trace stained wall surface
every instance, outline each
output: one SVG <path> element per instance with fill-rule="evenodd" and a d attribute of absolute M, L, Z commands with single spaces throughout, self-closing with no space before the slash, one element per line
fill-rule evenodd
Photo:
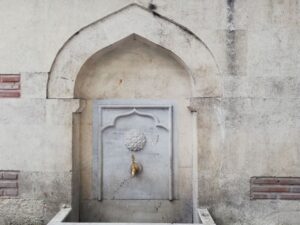
<path fill-rule="evenodd" d="M 192 108 L 198 112 L 198 204 L 209 207 L 216 224 L 225 225 L 235 225 L 242 224 L 265 225 L 300 224 L 300 210 L 299 201 L 267 200 L 250 201 L 249 182 L 251 176 L 299 176 L 300 146 L 299 136 L 300 126 L 299 116 L 300 100 L 299 60 L 300 56 L 300 5 L 298 0 L 273 0 L 247 1 L 191 0 L 187 1 L 175 0 L 151 1 L 156 7 L 155 12 L 170 20 L 182 25 L 201 38 L 212 54 L 223 81 L 222 96 L 214 98 L 194 98 L 191 102 Z M 71 99 L 50 99 L 46 97 L 48 75 L 57 52 L 70 37 L 83 27 L 114 12 L 131 3 L 136 3 L 147 8 L 150 2 L 145 0 L 75 1 L 1 0 L 0 5 L 0 74 L 21 74 L 21 98 L 0 98 L 0 170 L 19 170 L 19 197 L 0 197 L 0 224 L 45 224 L 58 211 L 61 204 L 71 204 L 72 164 L 72 115 L 79 107 L 79 101 Z M 135 94 L 124 87 L 123 92 L 115 93 L 115 96 L 141 97 L 146 93 L 141 90 Z M 159 83 L 151 98 L 161 97 Z M 176 76 L 175 89 L 182 87 L 180 77 Z M 158 54 L 148 56 L 156 61 Z M 117 77 L 113 84 L 118 85 Z"/>

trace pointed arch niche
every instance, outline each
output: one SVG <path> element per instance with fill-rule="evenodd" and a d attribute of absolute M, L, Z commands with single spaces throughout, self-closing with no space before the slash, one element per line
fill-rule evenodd
<path fill-rule="evenodd" d="M 77 210 L 82 221 L 131 222 L 181 222 L 188 223 L 196 220 L 197 196 L 197 139 L 196 114 L 188 111 L 189 100 L 194 97 L 219 97 L 222 93 L 222 86 L 218 68 L 210 51 L 203 41 L 187 29 L 164 17 L 153 13 L 140 6 L 133 4 L 122 9 L 81 29 L 66 42 L 57 55 L 52 65 L 48 80 L 47 97 L 55 99 L 81 99 L 83 103 L 79 114 L 74 115 L 73 126 L 73 165 L 74 181 L 80 180 L 80 184 L 73 184 L 73 210 Z M 98 201 L 94 194 L 93 169 L 93 102 L 97 99 L 137 99 L 170 100 L 175 101 L 174 126 L 174 201 L 157 200 L 123 201 Z M 150 211 L 163 206 L 163 210 Z"/>

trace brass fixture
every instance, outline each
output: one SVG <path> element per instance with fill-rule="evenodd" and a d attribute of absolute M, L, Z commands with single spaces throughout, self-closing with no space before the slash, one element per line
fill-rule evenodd
<path fill-rule="evenodd" d="M 132 153 L 131 159 L 132 157 L 132 162 L 130 168 L 131 176 L 133 177 L 137 175 L 141 170 L 141 165 L 138 164 L 135 159 L 135 157 Z"/>

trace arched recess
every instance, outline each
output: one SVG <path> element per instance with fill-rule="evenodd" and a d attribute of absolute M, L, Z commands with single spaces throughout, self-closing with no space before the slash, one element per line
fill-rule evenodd
<path fill-rule="evenodd" d="M 80 215 L 82 221 L 131 222 L 192 222 L 191 208 L 192 200 L 192 139 L 191 135 L 193 126 L 191 114 L 187 108 L 187 100 L 192 96 L 191 85 L 188 72 L 183 64 L 179 62 L 177 57 L 169 51 L 137 35 L 133 34 L 116 43 L 108 48 L 94 54 L 83 64 L 77 76 L 75 87 L 74 98 L 85 99 L 85 107 L 80 116 L 80 171 L 81 176 Z M 174 183 L 169 187 L 173 189 L 174 201 L 170 201 L 163 198 L 157 202 L 158 198 L 124 201 L 116 199 L 110 199 L 110 193 L 103 188 L 103 201 L 96 202 L 95 181 L 94 174 L 98 175 L 93 165 L 102 165 L 101 161 L 95 162 L 92 166 L 91 161 L 96 160 L 94 148 L 96 138 L 92 139 L 94 132 L 93 128 L 95 125 L 92 116 L 95 111 L 94 104 L 99 99 L 111 102 L 120 101 L 125 105 L 129 102 L 138 102 L 149 106 L 159 104 L 168 105 L 172 103 L 174 119 L 172 124 L 174 135 L 173 159 L 174 169 Z M 159 136 L 161 141 L 168 132 L 166 121 L 162 122 L 160 117 L 155 123 L 159 121 L 164 123 L 157 125 L 160 135 L 147 139 L 151 144 Z M 153 115 L 136 113 L 134 109 L 114 118 L 121 118 L 125 115 L 131 115 L 137 118 Z M 149 217 L 149 211 L 160 203 L 164 205 L 165 211 L 158 211 Z M 126 185 L 117 186 L 111 184 L 110 188 L 114 194 L 126 189 Z M 106 210 L 108 206 L 114 208 L 122 207 L 118 212 L 112 210 Z M 114 119 L 104 124 L 110 127 L 116 122 Z M 93 202 L 93 210 L 87 206 Z M 127 217 L 127 215 L 135 212 L 135 216 Z M 160 192 L 167 194 L 163 188 Z M 91 218 L 95 214 L 99 218 Z M 108 183 L 103 180 L 103 184 Z M 163 132 L 160 128 L 164 127 Z M 139 123 L 135 122 L 137 127 Z"/>
<path fill-rule="evenodd" d="M 136 34 L 173 53 L 185 66 L 190 76 L 192 87 L 192 97 L 220 97 L 222 94 L 222 80 L 212 54 L 206 45 L 196 36 L 185 28 L 136 4 L 132 4 L 120 10 L 83 28 L 75 34 L 66 42 L 57 55 L 53 63 L 49 74 L 49 78 L 47 90 L 47 98 L 74 98 L 74 88 L 77 75 L 81 67 L 91 56 L 97 52 L 105 49 L 123 39 L 133 34 Z"/>
<path fill-rule="evenodd" d="M 85 27 L 72 36 L 59 51 L 52 65 L 49 75 L 47 90 L 47 97 L 55 99 L 70 99 L 79 98 L 88 99 L 89 97 L 76 91 L 76 80 L 84 77 L 85 71 L 85 66 L 89 64 L 93 59 L 97 59 L 116 48 L 122 43 L 129 38 L 137 38 L 142 42 L 150 43 L 152 47 L 158 47 L 178 62 L 185 72 L 183 73 L 189 82 L 189 89 L 185 89 L 185 97 L 180 100 L 193 97 L 220 97 L 222 94 L 222 78 L 219 73 L 217 65 L 211 52 L 201 39 L 185 28 L 170 20 L 146 9 L 136 4 L 132 4 L 120 10 Z M 181 127 L 190 131 L 181 130 L 182 133 L 186 133 L 190 136 L 192 144 L 185 141 L 181 141 L 181 145 L 187 144 L 192 146 L 192 150 L 189 154 L 193 162 L 189 162 L 189 165 L 197 166 L 197 127 L 196 114 L 194 113 L 192 118 L 183 109 L 183 103 L 180 107 L 183 114 L 187 115 L 185 119 L 181 119 L 182 125 Z M 78 121 L 90 116 L 89 100 L 87 100 L 87 106 L 82 114 L 75 119 L 77 121 L 73 127 L 75 137 L 79 137 L 80 133 L 86 133 L 79 130 Z M 75 142 L 80 138 L 73 138 L 73 152 L 80 152 L 79 146 L 83 144 Z M 197 177 L 190 178 L 194 185 L 193 189 L 194 195 L 197 195 Z M 193 197 L 194 221 L 196 221 L 196 216 L 197 198 Z M 170 98 L 176 99 L 178 92 L 174 91 Z M 164 93 L 159 95 L 158 98 L 171 96 Z M 187 87 L 185 79 L 184 85 L 177 80 L 179 86 Z M 125 98 L 137 98 L 137 96 L 124 95 Z M 189 168 L 189 171 L 197 172 L 197 168 Z M 182 176 L 190 176 L 190 173 L 186 175 L 183 168 Z M 185 121 L 192 126 L 185 126 Z M 115 96 L 109 95 L 108 98 L 114 98 Z M 91 119 L 87 118 L 87 125 Z M 91 129 L 87 127 L 87 131 L 91 132 Z M 92 95 L 92 99 L 98 98 Z M 99 95 L 102 98 L 107 96 Z M 89 139 L 87 142 L 91 143 Z"/>

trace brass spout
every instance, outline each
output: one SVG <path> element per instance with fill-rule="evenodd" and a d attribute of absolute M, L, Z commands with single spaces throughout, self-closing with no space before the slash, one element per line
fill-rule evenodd
<path fill-rule="evenodd" d="M 137 175 L 141 170 L 141 168 L 137 162 L 135 161 L 135 157 L 132 153 L 132 162 L 130 168 L 132 178 L 133 177 Z"/>

